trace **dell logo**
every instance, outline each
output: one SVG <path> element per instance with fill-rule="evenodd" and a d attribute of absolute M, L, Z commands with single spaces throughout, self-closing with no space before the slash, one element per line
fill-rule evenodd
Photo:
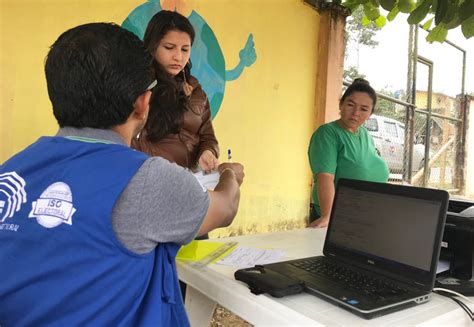
<path fill-rule="evenodd" d="M 375 262 L 371 260 L 367 260 L 368 263 L 374 265 L 375 263 Z"/>

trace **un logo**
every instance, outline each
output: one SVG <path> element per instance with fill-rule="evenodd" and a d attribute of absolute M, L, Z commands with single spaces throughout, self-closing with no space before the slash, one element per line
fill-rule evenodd
<path fill-rule="evenodd" d="M 29 218 L 35 218 L 39 224 L 46 228 L 53 228 L 63 223 L 70 225 L 72 225 L 72 217 L 76 210 L 73 206 L 73 202 L 72 193 L 69 185 L 63 182 L 57 182 L 52 184 L 45 189 L 37 200 L 32 202 L 32 209 L 29 215 Z"/>
<path fill-rule="evenodd" d="M 0 222 L 4 222 L 8 218 L 13 217 L 14 213 L 19 211 L 23 203 L 26 203 L 27 199 L 25 189 L 26 181 L 15 172 L 8 172 L 6 173 L 0 174 Z"/>

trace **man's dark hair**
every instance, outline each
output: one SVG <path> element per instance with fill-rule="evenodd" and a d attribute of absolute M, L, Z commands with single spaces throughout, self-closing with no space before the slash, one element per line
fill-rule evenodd
<path fill-rule="evenodd" d="M 132 33 L 112 23 L 90 23 L 73 28 L 63 33 L 51 47 L 46 59 L 45 70 L 49 96 L 53 106 L 53 111 L 60 127 L 70 126 L 79 128 L 86 127 L 106 129 L 124 123 L 133 111 L 133 106 L 136 100 L 147 88 L 154 79 L 151 68 L 151 56 L 145 49 L 141 40 Z"/>

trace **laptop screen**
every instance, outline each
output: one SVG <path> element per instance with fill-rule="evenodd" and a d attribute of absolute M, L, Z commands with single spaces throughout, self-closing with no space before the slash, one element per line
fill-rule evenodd
<path fill-rule="evenodd" d="M 439 232 L 439 217 L 442 204 L 441 200 L 418 198 L 395 193 L 370 191 L 339 185 L 331 217 L 330 231 L 327 236 L 327 241 L 338 247 L 349 249 L 370 257 L 375 257 L 426 271 L 430 271 L 432 265 L 433 253 L 437 247 L 435 243 Z"/>
<path fill-rule="evenodd" d="M 431 266 L 431 260 L 437 228 L 437 220 L 441 204 L 438 202 L 387 194 L 362 191 L 343 186 L 338 192 L 338 202 L 334 209 L 334 221 L 331 227 L 330 241 L 335 244 L 372 255 L 424 270 L 429 271 Z"/>

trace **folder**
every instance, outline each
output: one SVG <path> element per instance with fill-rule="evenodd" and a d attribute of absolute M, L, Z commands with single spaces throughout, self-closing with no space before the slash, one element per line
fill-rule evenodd
<path fill-rule="evenodd" d="M 193 263 L 195 265 L 200 266 L 204 266 L 212 262 L 214 262 L 224 257 L 233 251 L 238 242 L 217 242 L 205 240 L 194 240 L 186 245 L 181 247 L 177 254 L 177 259 L 180 260 Z"/>

